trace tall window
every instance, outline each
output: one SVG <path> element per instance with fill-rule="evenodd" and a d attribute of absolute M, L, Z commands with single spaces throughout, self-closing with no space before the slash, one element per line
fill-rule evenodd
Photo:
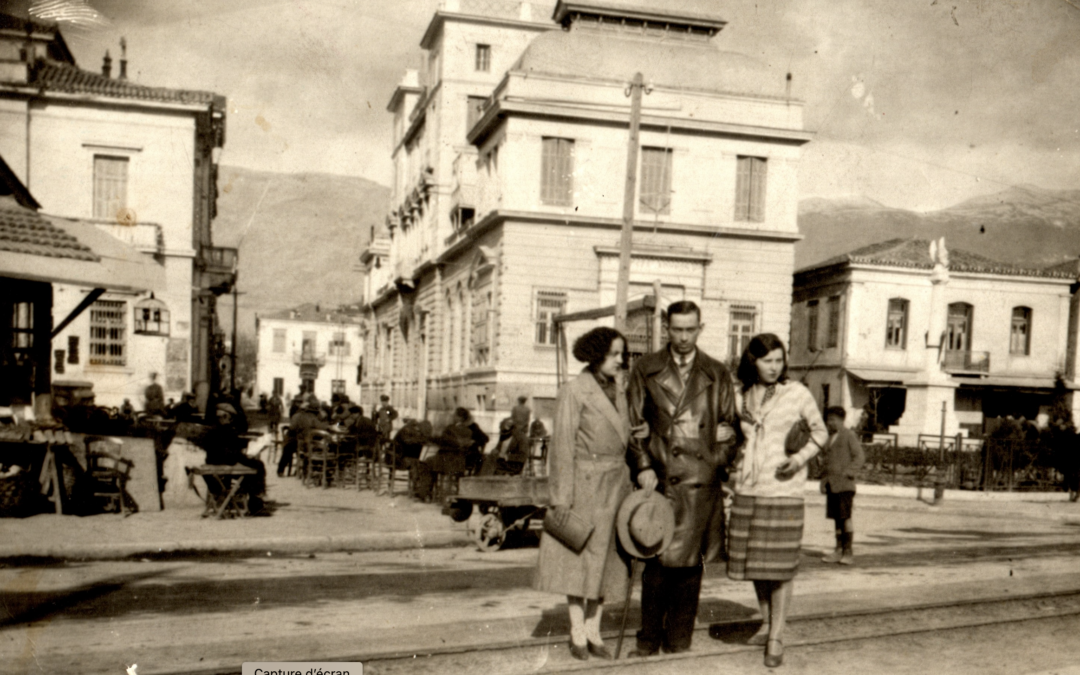
<path fill-rule="evenodd" d="M 492 304 L 492 296 L 490 278 L 490 273 L 486 273 L 477 280 L 473 290 L 471 325 L 471 352 L 470 364 L 474 366 L 484 366 L 489 364 L 491 339 L 489 329 Z"/>
<path fill-rule="evenodd" d="M 467 117 L 466 132 L 471 129 L 483 114 L 483 109 L 486 98 L 482 96 L 467 96 Z"/>
<path fill-rule="evenodd" d="M 122 366 L 126 365 L 126 302 L 98 300 L 91 305 L 90 313 L 89 360 L 90 365 L 99 365 Z"/>
<path fill-rule="evenodd" d="M 840 296 L 831 296 L 827 302 L 828 316 L 827 314 L 828 324 L 828 329 L 826 347 L 831 348 L 837 347 L 839 342 L 840 318 Z"/>
<path fill-rule="evenodd" d="M 127 197 L 128 171 L 129 159 L 124 157 L 101 155 L 94 155 L 93 188 L 94 192 L 93 217 L 99 219 L 115 219 L 121 210 L 126 207 Z"/>
<path fill-rule="evenodd" d="M 331 394 L 346 394 L 346 381 L 343 379 L 331 379 Z"/>
<path fill-rule="evenodd" d="M 737 162 L 735 221 L 763 222 L 765 218 L 765 198 L 767 159 L 758 157 L 738 156 Z"/>
<path fill-rule="evenodd" d="M 536 328 L 535 343 L 539 345 L 556 345 L 556 333 L 552 319 L 556 316 L 565 312 L 567 297 L 566 292 L 546 291 L 537 291 L 535 299 L 535 324 Z"/>
<path fill-rule="evenodd" d="M 541 200 L 543 204 L 566 206 L 572 204 L 573 188 L 573 159 L 574 143 L 573 139 L 546 137 L 542 139 Z"/>
<path fill-rule="evenodd" d="M 489 72 L 491 67 L 491 46 L 486 44 L 476 44 L 475 61 L 475 71 Z"/>
<path fill-rule="evenodd" d="M 906 338 L 908 318 L 908 300 L 900 298 L 893 298 L 888 301 L 888 308 L 886 342 L 886 348 L 906 349 Z"/>
<path fill-rule="evenodd" d="M 947 349 L 953 351 L 971 351 L 971 338 L 973 306 L 967 303 L 959 302 L 948 305 L 946 343 Z"/>
<path fill-rule="evenodd" d="M 18 352 L 28 352 L 34 347 L 34 304 L 30 302 L 12 302 L 11 333 L 11 348 Z"/>
<path fill-rule="evenodd" d="M 642 210 L 652 214 L 658 214 L 665 215 L 670 214 L 671 192 L 672 150 L 667 148 L 642 147 L 641 169 L 640 204 Z"/>
<path fill-rule="evenodd" d="M 273 394 L 280 396 L 284 395 L 284 379 L 280 377 L 274 377 L 273 380 Z"/>
<path fill-rule="evenodd" d="M 1015 307 L 1012 311 L 1010 345 L 1010 354 L 1019 355 L 1030 355 L 1030 349 L 1032 310 L 1026 307 Z"/>
<path fill-rule="evenodd" d="M 315 357 L 317 340 L 316 331 L 304 331 L 302 337 L 302 355 L 306 357 Z"/>
<path fill-rule="evenodd" d="M 334 332 L 329 348 L 329 354 L 332 356 L 350 356 L 350 345 L 346 338 L 346 334 L 343 332 Z"/>
<path fill-rule="evenodd" d="M 751 338 L 755 333 L 755 329 L 757 317 L 757 308 L 752 305 L 732 305 L 729 309 L 729 357 L 738 360 L 748 345 Z"/>
<path fill-rule="evenodd" d="M 818 322 L 819 300 L 810 300 L 807 305 L 807 349 L 810 351 L 816 351 L 818 347 Z"/>
<path fill-rule="evenodd" d="M 284 353 L 286 349 L 286 329 L 280 328 L 273 329 L 273 345 L 272 349 L 274 353 Z"/>

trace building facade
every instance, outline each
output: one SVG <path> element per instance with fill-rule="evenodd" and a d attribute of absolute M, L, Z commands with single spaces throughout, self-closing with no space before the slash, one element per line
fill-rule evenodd
<path fill-rule="evenodd" d="M 335 394 L 345 394 L 354 402 L 360 399 L 360 371 L 363 354 L 362 318 L 358 308 L 326 310 L 315 304 L 307 304 L 296 308 L 256 317 L 257 343 L 256 395 L 272 396 L 275 392 L 288 401 L 302 390 L 316 395 L 320 400 L 327 401 Z"/>
<path fill-rule="evenodd" d="M 0 153 L 41 203 L 45 214 L 92 220 L 101 229 L 164 265 L 167 287 L 155 294 L 110 292 L 97 296 L 93 289 L 57 284 L 54 289 L 56 321 L 90 302 L 89 306 L 54 339 L 55 374 L 92 383 L 99 404 L 117 406 L 128 398 L 139 408 L 151 373 L 156 373 L 169 398 L 195 389 L 205 392 L 216 385 L 215 340 L 215 296 L 229 289 L 235 269 L 235 250 L 214 248 L 211 233 L 216 197 L 216 154 L 224 143 L 225 99 L 213 93 L 149 87 L 128 80 L 126 59 L 121 58 L 117 76 L 107 56 L 100 73 L 79 69 L 55 26 L 2 14 L 0 18 L 0 126 Z"/>
<path fill-rule="evenodd" d="M 364 396 L 389 393 L 404 413 L 441 421 L 455 406 L 466 406 L 491 429 L 520 395 L 530 396 L 536 416 L 550 419 L 557 390 L 553 316 L 611 305 L 615 300 L 630 112 L 627 85 L 638 71 L 648 85 L 642 110 L 629 297 L 651 294 L 658 280 L 663 303 L 687 298 L 701 304 L 705 327 L 701 347 L 721 359 L 738 353 L 753 333 L 768 330 L 787 337 L 798 195 L 796 172 L 801 148 L 811 137 L 802 127 L 802 103 L 789 95 L 790 79 L 749 58 L 719 49 L 724 21 L 710 16 L 633 11 L 617 4 L 560 2 L 546 16 L 530 3 L 506 2 L 518 15 L 501 19 L 471 14 L 465 1 L 442 4 L 421 43 L 434 67 L 425 81 L 408 75 L 390 103 L 396 118 L 394 202 L 390 218 L 393 279 L 370 300 Z M 567 327 L 569 341 L 597 323 L 584 322 Z"/>
<path fill-rule="evenodd" d="M 865 247 L 796 272 L 791 323 L 791 375 L 805 381 L 821 406 L 840 405 L 849 410 L 848 423 L 856 425 L 864 411 L 877 428 L 897 433 L 901 444 L 916 445 L 920 435 L 939 435 L 944 405 L 945 435 L 981 436 L 986 418 L 1010 416 L 1034 419 L 1049 408 L 1072 380 L 1066 376 L 1072 286 L 1077 276 L 1061 270 L 1022 269 L 959 250 L 946 251 L 944 242 L 896 239 Z"/>

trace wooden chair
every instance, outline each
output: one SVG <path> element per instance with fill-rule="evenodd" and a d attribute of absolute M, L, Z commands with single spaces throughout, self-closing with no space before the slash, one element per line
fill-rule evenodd
<path fill-rule="evenodd" d="M 336 478 L 338 460 L 337 445 L 331 433 L 321 430 L 309 430 L 307 434 L 307 469 L 303 484 L 313 483 L 317 480 L 319 485 L 327 489 L 331 480 Z"/>
<path fill-rule="evenodd" d="M 126 492 L 126 486 L 133 464 L 131 460 L 121 457 L 118 445 L 100 437 L 86 437 L 85 442 L 86 449 L 87 475 L 89 482 L 89 496 L 96 502 L 102 501 L 106 504 L 104 510 L 116 512 L 125 515 L 135 511 Z"/>

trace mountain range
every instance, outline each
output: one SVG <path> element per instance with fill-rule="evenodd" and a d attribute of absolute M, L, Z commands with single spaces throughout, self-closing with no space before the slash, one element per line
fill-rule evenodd
<path fill-rule="evenodd" d="M 1045 266 L 1080 256 L 1080 190 L 1052 190 L 1021 184 L 993 194 L 976 197 L 944 209 L 923 213 L 889 207 L 865 197 L 831 199 L 811 198 L 800 201 L 798 220 L 799 228 L 804 237 L 795 248 L 796 270 L 863 246 L 895 238 L 935 239 L 944 236 L 948 248 L 958 248 L 1002 262 L 1025 266 Z"/>
<path fill-rule="evenodd" d="M 315 173 L 285 174 L 222 166 L 218 178 L 218 214 L 212 225 L 214 245 L 239 248 L 239 271 L 237 287 L 240 293 L 238 325 L 241 333 L 254 334 L 256 313 L 263 314 L 308 303 L 321 303 L 330 307 L 359 301 L 361 288 L 359 257 L 371 236 L 372 228 L 381 224 L 386 215 L 390 189 L 360 177 Z M 227 332 L 231 330 L 231 296 L 219 299 L 219 316 Z"/>
<path fill-rule="evenodd" d="M 333 306 L 359 301 L 361 282 L 358 257 L 387 212 L 390 188 L 359 177 L 314 173 L 282 174 L 225 166 L 219 172 L 218 215 L 214 222 L 214 244 L 239 247 L 239 327 L 242 333 L 254 333 L 254 316 L 313 302 Z M 892 208 L 866 197 L 810 198 L 800 201 L 797 224 L 804 237 L 795 247 L 796 270 L 870 244 L 897 238 L 935 239 L 944 236 L 950 249 L 961 249 L 1002 262 L 1026 266 L 1045 266 L 1080 256 L 1080 190 L 1053 190 L 1022 184 L 993 194 L 976 197 L 937 211 L 921 212 Z M 228 331 L 231 326 L 231 298 L 222 298 L 218 312 Z"/>

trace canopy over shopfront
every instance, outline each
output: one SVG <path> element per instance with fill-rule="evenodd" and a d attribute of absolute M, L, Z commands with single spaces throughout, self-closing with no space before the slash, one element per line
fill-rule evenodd
<path fill-rule="evenodd" d="M 0 406 L 34 403 L 36 416 L 49 416 L 50 404 L 51 339 L 107 290 L 138 292 L 162 291 L 165 286 L 164 267 L 148 256 L 99 229 L 90 222 L 38 214 L 39 204 L 0 158 Z M 54 322 L 52 283 L 72 284 L 92 289 L 68 316 Z"/>

